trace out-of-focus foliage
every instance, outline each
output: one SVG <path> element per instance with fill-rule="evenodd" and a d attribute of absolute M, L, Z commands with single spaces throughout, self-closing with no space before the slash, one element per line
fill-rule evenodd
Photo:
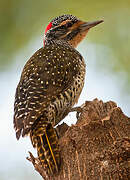
<path fill-rule="evenodd" d="M 109 52 L 105 58 L 100 54 L 99 62 L 97 62 L 97 66 L 102 66 L 102 64 L 105 69 L 107 65 L 108 66 L 112 67 L 112 70 L 117 72 L 122 71 L 126 73 L 127 79 L 127 83 L 130 84 L 130 49 L 129 51 L 130 43 L 130 19 L 129 21 L 130 13 L 130 0 L 112 0 L 106 1 L 102 0 L 96 1 L 98 0 L 81 0 L 83 1 L 75 0 L 64 0 L 66 1 L 54 0 L 50 1 L 42 0 L 35 1 L 29 0 L 24 0 L 20 1 L 16 0 L 4 0 L 0 2 L 0 71 L 7 67 L 7 64 L 11 64 L 13 60 L 13 56 L 19 52 L 19 50 L 27 44 L 31 38 L 40 35 L 42 37 L 45 26 L 48 22 L 50 20 L 56 16 L 69 13 L 75 15 L 84 20 L 91 20 L 104 19 L 105 23 L 101 25 L 96 27 L 96 29 L 91 31 L 91 36 L 88 36 L 88 40 L 99 44 L 100 43 L 104 44 L 106 47 L 110 48 L 111 53 L 114 58 L 109 58 Z M 110 60 L 105 63 L 108 58 Z"/>

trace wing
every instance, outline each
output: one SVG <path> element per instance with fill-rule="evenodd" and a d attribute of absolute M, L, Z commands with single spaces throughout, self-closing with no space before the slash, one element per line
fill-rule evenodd
<path fill-rule="evenodd" d="M 20 81 L 17 87 L 15 96 L 14 111 L 14 125 L 16 132 L 16 136 L 19 140 L 20 135 L 24 136 L 28 133 L 32 125 L 42 114 L 50 103 L 50 101 L 56 97 L 60 93 L 70 86 L 78 72 L 78 59 L 81 60 L 82 58 L 80 54 L 74 49 L 56 46 L 47 46 L 46 48 L 42 48 L 37 51 L 29 60 L 26 64 L 23 70 Z"/>

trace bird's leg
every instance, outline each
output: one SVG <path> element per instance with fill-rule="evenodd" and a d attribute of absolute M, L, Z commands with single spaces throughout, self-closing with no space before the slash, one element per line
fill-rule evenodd
<path fill-rule="evenodd" d="M 82 113 L 85 106 L 86 108 L 87 104 L 88 106 L 91 101 L 87 101 L 80 106 L 76 107 L 72 107 L 69 112 L 73 112 L 76 111 L 77 112 L 76 115 L 77 120 L 78 119 L 80 115 L 80 113 Z"/>

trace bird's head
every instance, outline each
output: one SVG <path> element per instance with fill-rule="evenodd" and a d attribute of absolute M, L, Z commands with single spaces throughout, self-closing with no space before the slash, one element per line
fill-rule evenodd
<path fill-rule="evenodd" d="M 46 28 L 44 36 L 44 45 L 46 45 L 46 42 L 50 41 L 61 40 L 68 42 L 69 44 L 75 48 L 84 38 L 89 30 L 91 28 L 97 25 L 98 24 L 103 22 L 103 20 L 96 21 L 92 22 L 85 22 L 72 15 L 64 15 L 57 17 L 50 22 Z"/>

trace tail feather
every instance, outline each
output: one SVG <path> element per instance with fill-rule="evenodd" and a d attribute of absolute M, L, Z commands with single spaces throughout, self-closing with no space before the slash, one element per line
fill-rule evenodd
<path fill-rule="evenodd" d="M 54 128 L 53 128 L 51 124 L 46 125 L 46 129 L 44 124 L 40 125 L 37 124 L 37 125 L 32 132 L 31 136 L 32 144 L 37 147 L 37 150 L 38 156 L 41 162 L 44 166 L 48 167 L 50 173 L 53 174 L 59 171 L 60 163 L 60 156 L 58 144 L 58 138 Z"/>
<path fill-rule="evenodd" d="M 49 137 L 45 131 L 45 134 L 47 142 L 50 152 L 51 155 L 55 166 L 57 172 L 58 172 L 58 168 L 57 164 L 53 150 L 51 143 L 51 139 L 50 141 Z M 55 140 L 54 143 L 56 143 Z"/>

